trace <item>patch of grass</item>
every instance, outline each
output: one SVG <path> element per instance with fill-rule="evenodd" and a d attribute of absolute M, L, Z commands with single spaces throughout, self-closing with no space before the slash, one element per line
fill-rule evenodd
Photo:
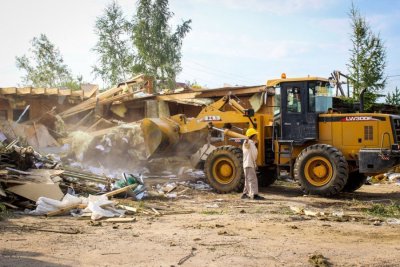
<path fill-rule="evenodd" d="M 5 219 L 10 216 L 10 212 L 7 209 L 5 205 L 0 203 L 0 221 Z"/>
<path fill-rule="evenodd" d="M 205 210 L 201 211 L 201 214 L 208 215 L 222 215 L 223 213 L 223 211 L 215 210 Z"/>
<path fill-rule="evenodd" d="M 145 203 L 142 201 L 138 201 L 138 205 L 135 205 L 138 207 L 136 208 L 143 209 L 145 208 Z"/>
<path fill-rule="evenodd" d="M 260 207 L 256 209 L 255 212 L 256 213 L 260 213 L 258 214 L 265 213 L 266 213 L 265 209 Z"/>
<path fill-rule="evenodd" d="M 289 206 L 284 206 L 280 205 L 279 209 L 276 209 L 272 211 L 270 211 L 268 212 L 274 214 L 291 215 L 295 215 L 295 212 L 292 211 Z"/>
<path fill-rule="evenodd" d="M 378 217 L 391 218 L 400 218 L 400 204 L 398 203 L 394 203 L 390 204 L 376 204 L 372 205 L 372 207 L 365 209 L 365 212 L 370 215 Z"/>

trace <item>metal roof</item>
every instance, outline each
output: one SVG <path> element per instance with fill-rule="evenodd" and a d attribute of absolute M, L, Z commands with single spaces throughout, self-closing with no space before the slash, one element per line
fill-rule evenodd
<path fill-rule="evenodd" d="M 322 81 L 329 82 L 329 80 L 325 78 L 319 77 L 315 77 L 306 77 L 294 78 L 276 79 L 268 80 L 266 85 L 268 86 L 266 87 L 273 87 L 283 82 L 289 82 L 308 81 Z"/>

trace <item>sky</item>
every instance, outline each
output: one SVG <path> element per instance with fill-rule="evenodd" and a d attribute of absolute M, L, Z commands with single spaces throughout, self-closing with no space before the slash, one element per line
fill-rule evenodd
<path fill-rule="evenodd" d="M 315 76 L 328 77 L 334 69 L 348 74 L 347 65 L 350 55 L 351 43 L 350 39 L 351 29 L 348 14 L 351 4 L 351 0 L 170 0 L 170 9 L 176 14 L 171 21 L 173 28 L 184 20 L 192 19 L 191 30 L 183 41 L 182 56 L 182 71 L 177 78 L 179 82 L 191 81 L 210 88 L 221 87 L 225 84 L 234 85 L 263 85 L 268 79 L 279 78 L 282 73 L 286 73 L 287 77 Z M 103 82 L 92 74 L 92 66 L 96 64 L 97 56 L 92 50 L 97 40 L 94 30 L 95 21 L 103 12 L 110 0 L 1 0 L 0 8 L 0 87 L 20 86 L 24 73 L 16 68 L 15 57 L 28 53 L 33 37 L 43 33 L 58 47 L 66 63 L 75 75 L 82 75 L 86 82 L 96 83 L 103 87 Z M 385 92 L 390 92 L 400 84 L 400 50 L 397 46 L 400 42 L 400 0 L 353 0 L 369 23 L 375 33 L 379 33 L 387 48 L 387 67 L 388 83 Z M 136 0 L 116 0 L 122 7 L 127 18 L 131 18 L 135 12 Z"/>

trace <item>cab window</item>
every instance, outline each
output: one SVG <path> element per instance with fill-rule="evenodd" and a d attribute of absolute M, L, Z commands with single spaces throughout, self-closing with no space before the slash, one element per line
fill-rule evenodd
<path fill-rule="evenodd" d="M 287 89 L 287 109 L 289 113 L 301 113 L 301 92 L 300 88 L 296 87 L 292 87 Z"/>
<path fill-rule="evenodd" d="M 274 87 L 274 105 L 273 103 L 274 111 L 274 116 L 276 116 L 280 114 L 281 110 L 281 89 L 278 85 L 277 87 Z"/>
<path fill-rule="evenodd" d="M 308 105 L 308 112 L 313 113 L 317 112 L 316 111 L 316 98 L 317 92 L 315 83 L 309 83 L 308 89 L 309 93 L 308 94 L 309 98 Z"/>

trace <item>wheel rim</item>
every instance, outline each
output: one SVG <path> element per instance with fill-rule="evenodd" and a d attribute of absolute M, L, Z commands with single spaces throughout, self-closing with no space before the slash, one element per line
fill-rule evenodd
<path fill-rule="evenodd" d="M 231 159 L 227 158 L 221 158 L 215 161 L 212 169 L 213 175 L 217 182 L 221 183 L 222 184 L 229 184 L 234 179 L 235 175 L 235 167 L 234 163 Z"/>
<path fill-rule="evenodd" d="M 327 159 L 323 157 L 319 156 L 318 156 L 310 158 L 306 163 L 305 168 L 305 175 L 308 182 L 315 186 L 322 186 L 328 183 L 332 179 L 333 175 L 333 168 L 331 162 Z"/>

